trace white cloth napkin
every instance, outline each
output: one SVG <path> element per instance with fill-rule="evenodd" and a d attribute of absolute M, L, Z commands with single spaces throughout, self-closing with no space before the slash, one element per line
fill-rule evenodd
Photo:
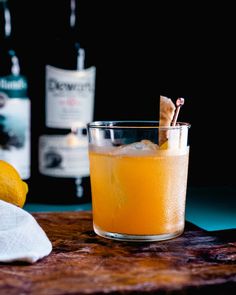
<path fill-rule="evenodd" d="M 23 261 L 33 263 L 42 258 L 50 254 L 52 250 L 52 245 L 47 236 L 43 230 L 32 215 L 20 208 L 4 201 L 0 200 L 0 262 L 4 262 Z"/>

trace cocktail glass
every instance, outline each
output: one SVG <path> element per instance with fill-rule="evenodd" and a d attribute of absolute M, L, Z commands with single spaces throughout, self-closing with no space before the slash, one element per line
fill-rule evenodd
<path fill-rule="evenodd" d="M 88 124 L 90 173 L 92 194 L 93 224 L 94 230 L 101 237 L 127 241 L 159 241 L 176 237 L 183 233 L 185 221 L 185 207 L 187 183 L 189 154 L 188 133 L 190 124 L 178 121 L 175 126 L 165 127 L 159 126 L 159 121 L 100 121 Z M 159 138 L 163 139 L 163 135 L 167 140 L 159 146 Z"/>

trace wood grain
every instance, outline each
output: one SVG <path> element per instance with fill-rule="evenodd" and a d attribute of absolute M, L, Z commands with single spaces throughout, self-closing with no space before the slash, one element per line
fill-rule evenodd
<path fill-rule="evenodd" d="M 41 213 L 33 214 L 46 233 L 53 244 L 53 252 L 47 257 L 32 265 L 22 264 L 0 264 L 0 294 L 16 295 L 23 294 L 47 295 L 72 294 L 192 294 L 201 294 L 205 292 L 212 294 L 236 294 L 236 230 L 232 230 L 217 232 L 206 232 L 187 222 L 183 236 L 168 241 L 148 243 L 137 243 L 119 242 L 101 238 L 94 234 L 92 227 L 92 219 L 91 212 L 64 212 L 62 213 Z"/>

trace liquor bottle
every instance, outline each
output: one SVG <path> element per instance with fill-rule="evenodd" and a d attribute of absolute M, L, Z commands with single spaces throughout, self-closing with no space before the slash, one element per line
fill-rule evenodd
<path fill-rule="evenodd" d="M 88 149 L 88 143 L 86 131 L 86 124 L 93 120 L 95 84 L 95 75 L 96 69 L 94 66 L 88 67 L 85 61 L 85 49 L 81 46 L 80 33 L 80 26 L 78 14 L 80 12 L 77 0 L 67 0 L 65 1 L 59 1 L 58 4 L 63 12 L 58 22 L 54 18 L 56 32 L 52 42 L 48 48 L 48 55 L 45 67 L 45 96 L 44 105 L 42 110 L 43 116 L 42 128 L 40 131 L 38 150 L 39 148 L 38 170 L 39 168 L 39 189 L 37 193 L 41 197 L 40 201 L 50 203 L 86 203 L 91 201 L 91 194 L 89 172 Z"/>
<path fill-rule="evenodd" d="M 22 179 L 29 180 L 31 172 L 30 169 L 30 124 L 30 116 L 31 110 L 30 105 L 30 101 L 28 97 L 28 85 L 26 77 L 22 75 L 21 62 L 19 55 L 17 53 L 16 44 L 13 37 L 10 6 L 7 0 L 0 0 L 0 159 L 8 162 L 14 166 L 19 173 Z"/>

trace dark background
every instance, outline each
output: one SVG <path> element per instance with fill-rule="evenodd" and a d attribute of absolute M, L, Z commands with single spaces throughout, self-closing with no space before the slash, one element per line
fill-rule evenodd
<path fill-rule="evenodd" d="M 81 0 L 80 4 L 81 38 L 86 49 L 89 62 L 97 67 L 95 112 L 94 120 L 115 120 L 124 119 L 157 120 L 159 112 L 159 94 L 174 98 L 185 97 L 185 104 L 180 113 L 179 120 L 191 123 L 191 128 L 189 132 L 190 142 L 189 186 L 234 185 L 235 151 L 234 141 L 235 131 L 235 54 L 234 35 L 233 28 L 235 24 L 232 7 L 198 5 L 170 4 L 167 0 L 166 5 L 161 6 L 155 1 L 97 1 Z M 25 55 L 24 68 L 29 76 L 32 104 L 39 99 L 43 99 L 41 90 L 35 95 L 39 86 L 47 50 L 58 23 L 63 16 L 62 0 L 56 1 L 51 0 L 37 1 L 12 0 L 14 19 L 19 50 Z M 41 115 L 33 112 L 34 118 Z M 30 79 L 32 75 L 39 78 Z"/>

